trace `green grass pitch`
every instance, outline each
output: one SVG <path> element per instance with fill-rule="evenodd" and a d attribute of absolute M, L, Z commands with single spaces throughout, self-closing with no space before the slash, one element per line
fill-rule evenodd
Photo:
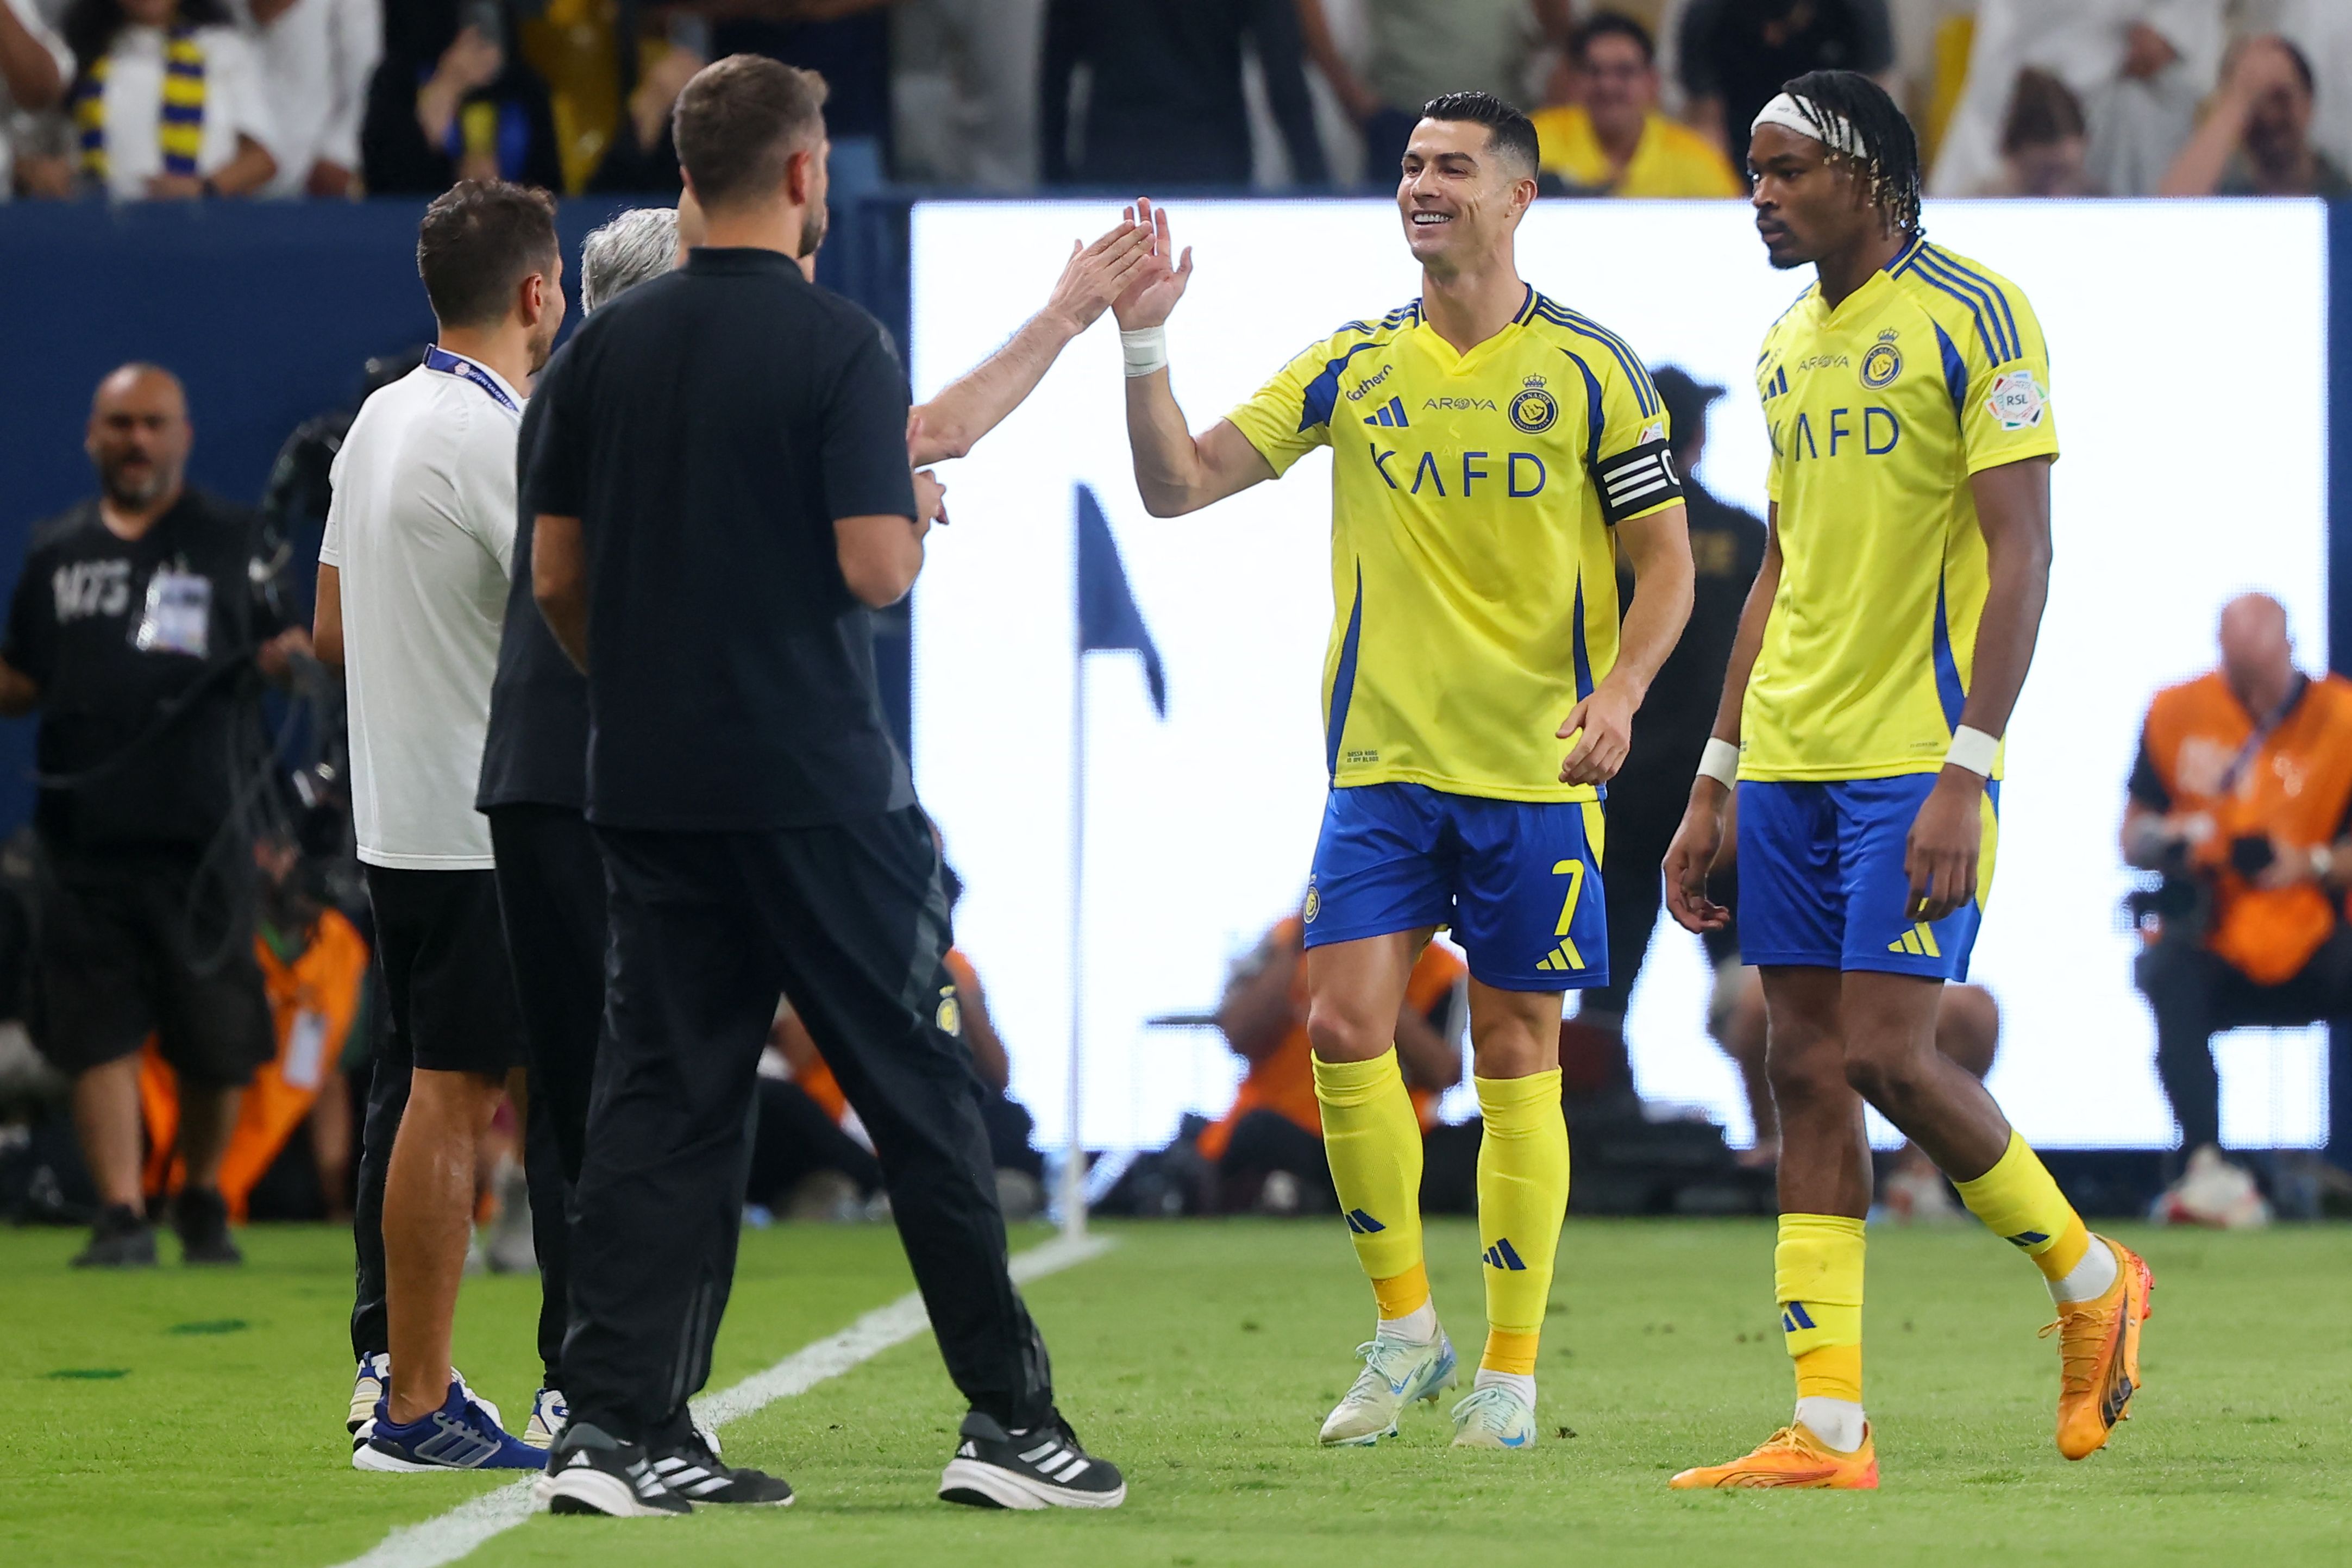
<path fill-rule="evenodd" d="M 1572 1221 L 1566 1233 L 1541 1364 L 1543 1444 L 1531 1455 L 1451 1453 L 1443 1412 L 1415 1411 L 1399 1439 L 1371 1450 L 1318 1450 L 1315 1427 L 1350 1376 L 1370 1303 L 1337 1223 L 1186 1223 L 1116 1228 L 1116 1250 L 1029 1288 L 1053 1346 L 1065 1407 L 1088 1443 L 1127 1468 L 1131 1500 L 1114 1514 L 1009 1515 L 951 1510 L 931 1497 L 960 1409 L 927 1337 L 727 1429 L 729 1455 L 786 1474 L 802 1494 L 793 1510 L 655 1521 L 533 1519 L 467 1559 L 486 1568 L 1022 1563 L 1025 1568 L 1402 1563 L 2213 1563 L 2251 1568 L 2352 1561 L 2352 1228 L 2281 1228 L 2260 1234 L 2133 1233 L 2158 1275 L 2137 1415 L 2105 1453 L 2069 1466 L 2050 1442 L 2057 1354 L 2033 1334 L 2050 1312 L 2032 1270 L 1973 1226 L 1873 1232 L 1869 1382 L 1884 1478 L 1879 1494 L 1680 1495 L 1663 1485 L 1674 1469 L 1743 1451 L 1785 1415 L 1790 1380 L 1769 1298 L 1770 1227 L 1756 1223 Z M 0 1563 L 14 1568 L 285 1564 L 328 1568 L 492 1485 L 481 1478 L 360 1475 L 346 1464 L 348 1236 L 324 1227 L 251 1230 L 247 1269 L 92 1278 L 66 1268 L 77 1235 L 0 1232 Z M 889 1230 L 785 1227 L 748 1235 L 713 1384 L 721 1387 L 905 1291 L 909 1279 Z M 456 1343 L 467 1377 L 519 1420 L 534 1385 L 535 1281 L 483 1277 L 467 1284 Z M 1473 1361 L 1480 1318 L 1475 1235 L 1449 1221 L 1429 1237 L 1438 1305 Z"/>

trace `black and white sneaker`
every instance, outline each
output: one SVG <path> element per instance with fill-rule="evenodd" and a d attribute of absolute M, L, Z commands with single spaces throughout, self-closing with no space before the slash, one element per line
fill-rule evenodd
<path fill-rule="evenodd" d="M 613 1517 L 664 1517 L 692 1512 L 690 1501 L 668 1489 L 656 1473 L 653 1457 L 641 1446 L 623 1443 L 592 1424 L 569 1422 L 546 1457 L 547 1473 L 533 1484 L 533 1497 L 555 1514 L 598 1514 Z"/>
<path fill-rule="evenodd" d="M 698 1431 L 697 1438 L 655 1454 L 653 1461 L 654 1476 L 673 1493 L 698 1504 L 704 1503 L 783 1507 L 794 1501 L 793 1489 L 783 1479 L 753 1468 L 730 1467 L 719 1460 L 713 1444 Z"/>
<path fill-rule="evenodd" d="M 1055 1507 L 1106 1509 L 1119 1506 L 1127 1496 L 1123 1478 L 1115 1465 L 1087 1454 L 1069 1425 L 1056 1415 L 1046 1423 L 1017 1432 L 1010 1431 L 986 1414 L 974 1410 L 964 1418 L 958 1450 L 942 1473 L 940 1494 L 942 1500 L 976 1507 L 1031 1510 Z"/>

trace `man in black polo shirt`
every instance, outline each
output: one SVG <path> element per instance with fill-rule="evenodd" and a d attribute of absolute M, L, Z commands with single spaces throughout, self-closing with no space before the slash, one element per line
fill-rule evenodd
<path fill-rule="evenodd" d="M 804 279 L 796 263 L 820 238 L 825 184 L 821 79 L 758 57 L 730 57 L 699 73 L 677 107 L 675 141 L 710 240 L 680 271 L 646 282 L 590 317 L 550 383 L 524 506 L 535 514 L 534 592 L 553 634 L 589 677 L 588 814 L 606 861 L 612 940 L 603 1050 L 573 1220 L 572 1324 L 563 1350 L 572 1421 L 551 1453 L 544 1493 L 557 1510 L 622 1514 L 680 1511 L 718 1462 L 694 1437 L 685 1401 L 708 1377 L 710 1346 L 731 1282 L 744 1172 L 746 1109 L 778 991 L 788 995 L 875 1140 L 898 1221 L 950 1371 L 971 1405 L 941 1496 L 999 1507 L 1113 1506 L 1125 1496 L 1116 1468 L 1086 1455 L 1055 1407 L 1044 1345 L 1008 1276 L 1004 1232 L 944 956 L 950 941 L 939 857 L 879 711 L 866 608 L 893 603 L 912 585 L 937 491 L 919 509 L 907 460 L 905 382 L 876 321 Z"/>
<path fill-rule="evenodd" d="M 159 366 L 131 363 L 107 376 L 95 396 L 86 441 L 100 481 L 100 495 L 35 527 L 0 648 L 0 713 L 18 717 L 40 707 L 37 825 L 47 869 L 35 963 L 34 1036 L 44 1055 L 71 1078 L 76 1129 L 104 1208 L 78 1266 L 136 1267 L 155 1262 L 154 1238 L 143 1213 L 139 1049 L 152 1032 L 180 1079 L 179 1148 L 187 1173 L 173 1216 L 189 1263 L 241 1262 L 215 1181 L 235 1124 L 242 1088 L 276 1049 L 270 1015 L 252 947 L 249 845 L 225 841 L 237 784 L 261 761 L 262 736 L 247 696 L 255 667 L 278 677 L 308 639 L 285 626 L 253 588 L 254 518 L 184 483 L 192 431 L 181 383 Z"/>
<path fill-rule="evenodd" d="M 526 1141 L 536 1250 L 544 1284 L 539 1347 L 547 1373 L 525 1440 L 544 1445 L 567 1416 L 561 1366 L 569 1250 L 569 1194 L 579 1174 L 603 1010 L 607 931 L 604 867 L 583 815 L 589 722 L 586 681 L 555 642 L 531 599 L 530 529 L 519 531 L 477 805 L 490 819 L 501 910 L 531 1055 L 530 1137 Z M 908 445 L 917 464 L 961 456 L 1024 400 L 1066 345 L 1098 320 L 1150 252 L 1150 230 L 1124 221 L 1087 247 L 1076 246 L 1045 305 L 993 354 L 916 411 Z M 701 216 L 689 197 L 676 211 L 647 207 L 625 213 L 587 237 L 582 254 L 582 306 L 590 312 L 677 263 L 700 237 Z M 519 467 L 528 476 L 548 400 L 533 398 L 520 419 Z M 551 384 L 570 353 L 568 345 L 551 360 L 541 381 Z"/>

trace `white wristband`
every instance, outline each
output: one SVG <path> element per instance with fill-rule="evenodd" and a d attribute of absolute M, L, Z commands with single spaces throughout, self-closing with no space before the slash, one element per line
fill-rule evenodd
<path fill-rule="evenodd" d="M 1148 375 L 1165 368 L 1169 363 L 1165 324 L 1134 331 L 1121 331 L 1119 334 L 1126 376 L 1131 378 Z"/>
<path fill-rule="evenodd" d="M 1740 747 L 1736 743 L 1711 736 L 1705 747 L 1697 772 L 1699 776 L 1710 778 L 1728 788 L 1736 786 L 1740 757 Z"/>
<path fill-rule="evenodd" d="M 2000 742 L 1997 738 L 1977 729 L 1962 726 L 1956 730 L 1945 760 L 1947 765 L 1956 765 L 1990 779 L 1994 770 Z"/>

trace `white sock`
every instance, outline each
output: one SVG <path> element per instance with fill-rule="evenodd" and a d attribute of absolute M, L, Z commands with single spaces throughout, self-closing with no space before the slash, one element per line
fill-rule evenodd
<path fill-rule="evenodd" d="M 1849 1455 L 1858 1449 L 1864 1441 L 1865 1423 L 1864 1406 L 1856 1402 L 1822 1396 L 1802 1396 L 1796 1401 L 1795 1420 L 1808 1428 L 1825 1446 L 1837 1452 Z"/>
<path fill-rule="evenodd" d="M 1512 1390 L 1532 1411 L 1536 1405 L 1537 1389 L 1535 1375 L 1508 1373 L 1481 1367 L 1476 1373 L 1474 1382 L 1474 1391 L 1499 1387 Z"/>
<path fill-rule="evenodd" d="M 1420 1308 L 1400 1319 L 1379 1318 L 1376 1322 L 1376 1335 L 1424 1346 L 1436 1339 L 1439 1326 L 1433 1300 L 1425 1300 Z"/>
<path fill-rule="evenodd" d="M 2066 1276 L 2047 1282 L 2054 1302 L 2062 1306 L 2099 1299 L 2110 1289 L 2118 1275 L 2119 1266 L 2114 1247 L 2095 1234 L 2082 1260 Z"/>

